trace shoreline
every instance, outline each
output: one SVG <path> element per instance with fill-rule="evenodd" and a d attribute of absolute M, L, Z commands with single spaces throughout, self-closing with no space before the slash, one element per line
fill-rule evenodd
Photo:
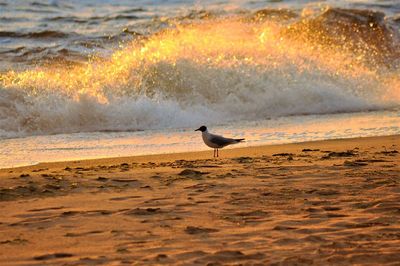
<path fill-rule="evenodd" d="M 63 161 L 47 162 L 41 162 L 31 165 L 27 165 L 12 167 L 0 168 L 0 174 L 5 171 L 16 170 L 22 170 L 26 169 L 28 171 L 32 169 L 44 167 L 61 167 L 69 164 L 74 165 L 81 165 L 101 163 L 103 164 L 122 163 L 123 161 L 134 162 L 147 162 L 153 160 L 160 161 L 179 160 L 179 158 L 202 159 L 212 158 L 212 150 L 210 147 L 209 151 L 205 150 L 170 153 L 154 154 L 138 155 L 114 157 L 109 157 L 89 159 L 75 159 Z M 337 142 L 350 143 L 356 143 L 360 142 L 363 143 L 370 140 L 374 141 L 377 139 L 384 139 L 393 137 L 395 142 L 398 141 L 400 144 L 400 135 L 387 135 L 383 136 L 362 137 L 348 138 L 342 138 L 300 142 L 279 144 L 261 145 L 242 147 L 232 146 L 226 149 L 220 149 L 221 154 L 220 158 L 232 158 L 236 156 L 245 156 L 246 154 L 250 156 L 259 156 L 269 151 L 274 152 L 278 152 L 280 148 L 287 149 L 293 151 L 297 146 L 308 145 L 313 147 L 325 144 L 329 146 Z M 211 153 L 211 157 L 207 155 Z"/>
<path fill-rule="evenodd" d="M 0 170 L 0 265 L 7 265 L 115 265 L 231 265 L 239 262 L 245 265 L 339 265 L 395 265 L 400 258 L 400 135 L 390 136 L 332 140 L 291 144 L 237 148 L 221 150 L 219 159 L 212 159 L 212 151 L 99 159 L 70 162 L 43 163 L 33 166 Z"/>

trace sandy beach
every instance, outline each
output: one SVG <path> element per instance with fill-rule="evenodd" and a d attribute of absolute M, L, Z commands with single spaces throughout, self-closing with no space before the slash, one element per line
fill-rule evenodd
<path fill-rule="evenodd" d="M 44 163 L 34 166 L 0 170 L 0 265 L 7 265 L 266 265 L 383 265 L 400 265 L 400 136 L 389 136 L 313 142 L 284 145 L 252 147 L 221 150 L 219 159 L 212 159 L 212 151 L 52 163 Z"/>

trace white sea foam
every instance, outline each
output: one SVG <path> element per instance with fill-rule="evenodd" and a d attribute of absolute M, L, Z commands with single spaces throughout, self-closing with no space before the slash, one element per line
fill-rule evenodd
<path fill-rule="evenodd" d="M 341 112 L 350 112 L 389 108 L 396 105 L 396 101 L 384 100 L 379 97 L 386 92 L 384 87 L 359 80 L 334 80 L 328 75 L 324 76 L 315 69 L 310 72 L 299 72 L 281 69 L 277 71 L 257 71 L 243 67 L 227 69 L 208 69 L 202 66 L 179 64 L 174 68 L 180 72 L 179 80 L 168 80 L 179 84 L 184 80 L 185 85 L 169 84 L 173 87 L 151 88 L 152 92 L 145 92 L 135 95 L 135 89 L 124 95 L 119 91 L 114 94 L 108 93 L 106 103 L 89 94 L 69 95 L 59 91 L 46 90 L 34 93 L 30 90 L 16 89 L 0 89 L 0 136 L 4 138 L 24 136 L 34 134 L 45 134 L 98 131 L 118 131 L 155 129 L 169 127 L 182 127 L 242 120 L 253 120 L 290 115 L 307 114 L 321 114 Z"/>

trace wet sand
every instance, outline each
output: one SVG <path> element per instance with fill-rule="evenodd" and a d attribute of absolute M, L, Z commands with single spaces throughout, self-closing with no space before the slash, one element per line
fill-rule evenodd
<path fill-rule="evenodd" d="M 212 159 L 212 151 L 202 152 L 41 164 L 34 166 L 0 170 L 0 265 L 147 265 L 310 265 L 346 265 L 350 264 L 373 265 L 400 265 L 400 136 L 388 136 L 233 149 L 221 150 L 219 159 Z"/>

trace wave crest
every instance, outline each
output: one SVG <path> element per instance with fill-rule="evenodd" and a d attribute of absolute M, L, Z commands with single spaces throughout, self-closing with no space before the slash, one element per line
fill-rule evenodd
<path fill-rule="evenodd" d="M 208 123 L 223 123 L 236 120 L 250 120 L 289 115 L 363 111 L 375 109 L 384 109 L 399 106 L 400 94 L 396 55 L 398 42 L 394 33 L 383 22 L 380 15 L 338 9 L 300 20 L 289 12 L 283 13 L 285 22 L 276 19 L 276 12 L 271 20 L 266 10 L 256 16 L 240 15 L 203 19 L 177 24 L 147 37 L 141 36 L 122 49 L 115 51 L 109 59 L 91 58 L 86 64 L 77 66 L 47 66 L 21 72 L 11 71 L 0 75 L 0 121 L 0 137 L 12 137 L 28 135 L 110 130 L 136 130 L 191 126 Z M 377 36 L 387 36 L 380 43 L 374 40 Z M 355 33 L 345 27 L 360 27 Z M 339 19 L 340 23 L 332 24 L 335 19 Z"/>

